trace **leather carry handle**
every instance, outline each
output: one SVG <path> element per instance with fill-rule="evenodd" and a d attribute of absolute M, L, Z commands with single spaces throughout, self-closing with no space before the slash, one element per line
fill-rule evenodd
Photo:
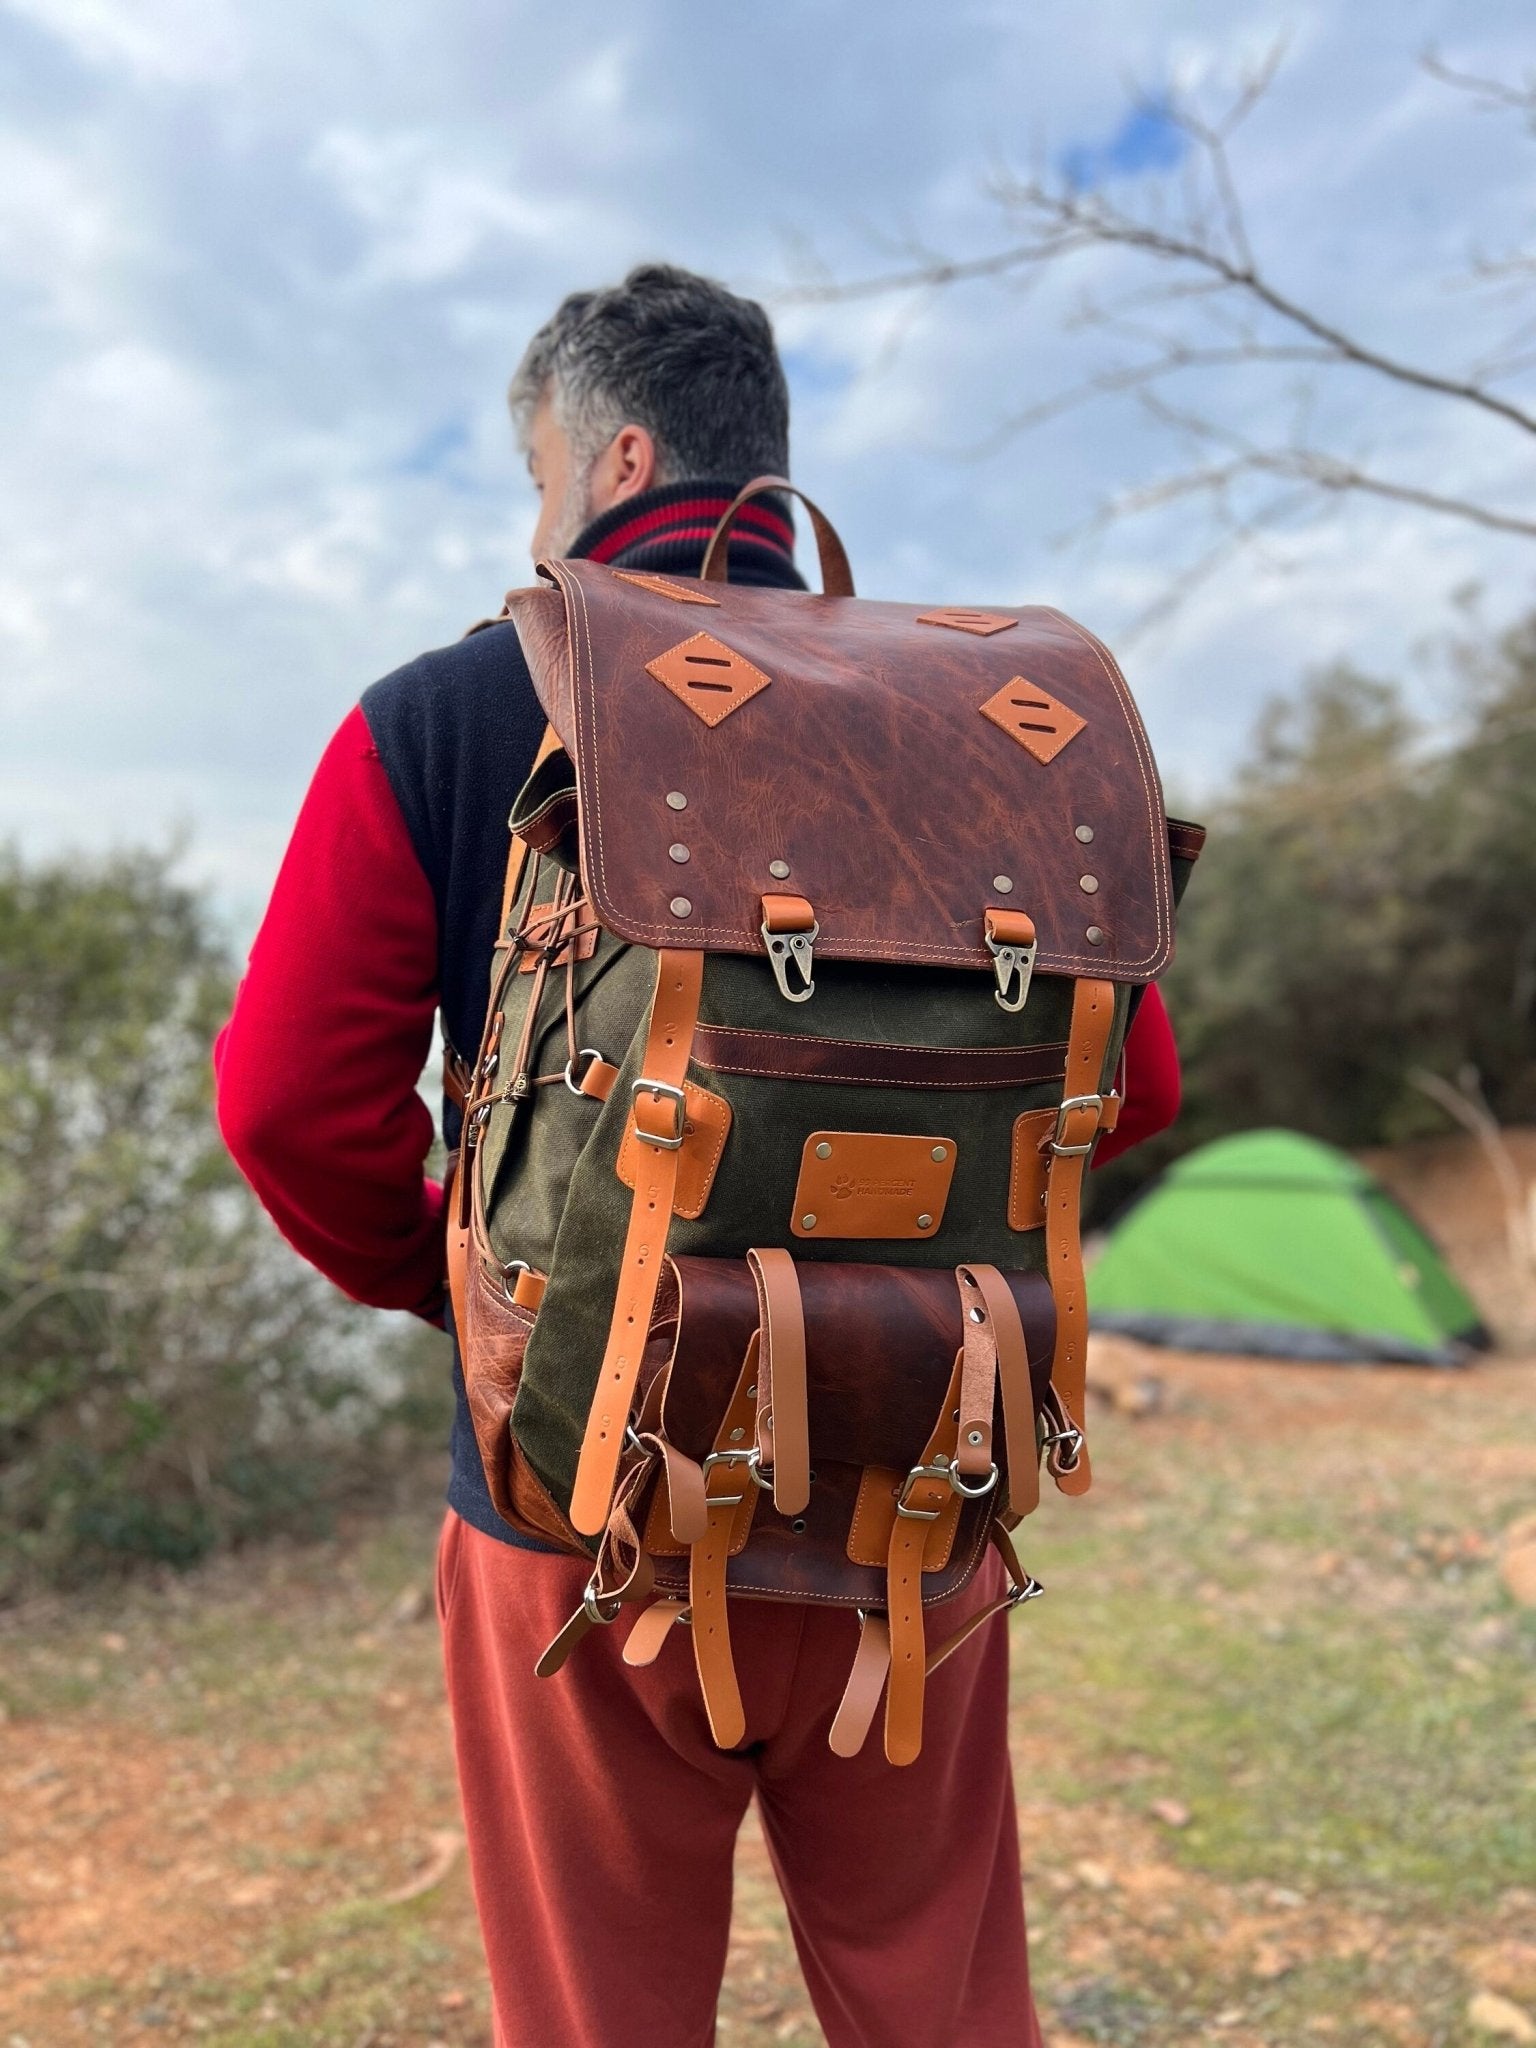
<path fill-rule="evenodd" d="M 785 478 L 768 475 L 756 477 L 743 487 L 722 516 L 706 549 L 700 573 L 702 581 L 726 582 L 728 537 L 742 508 L 755 497 L 768 493 L 786 493 L 799 499 L 809 513 L 817 544 L 824 592 L 828 597 L 851 597 L 855 595 L 852 573 L 843 544 L 825 514 L 801 491 Z"/>

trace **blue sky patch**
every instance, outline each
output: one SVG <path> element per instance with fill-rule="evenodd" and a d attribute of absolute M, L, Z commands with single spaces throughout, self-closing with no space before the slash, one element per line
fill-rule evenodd
<path fill-rule="evenodd" d="M 1076 142 L 1062 151 L 1059 162 L 1062 174 L 1075 189 L 1088 190 L 1116 179 L 1171 170 L 1181 162 L 1189 149 L 1189 137 L 1164 108 L 1154 103 L 1130 108 L 1109 140 L 1101 143 Z"/>

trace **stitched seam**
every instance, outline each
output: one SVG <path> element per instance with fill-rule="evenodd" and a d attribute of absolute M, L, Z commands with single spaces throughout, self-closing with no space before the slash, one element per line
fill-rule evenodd
<path fill-rule="evenodd" d="M 795 1034 L 766 1031 L 751 1027 L 701 1025 L 698 1036 L 704 1037 L 713 1032 L 749 1039 L 764 1045 L 814 1045 L 856 1050 L 890 1051 L 898 1053 L 933 1054 L 947 1059 L 962 1058 L 998 1059 L 1017 1056 L 1024 1051 L 1036 1051 L 1042 1055 L 1059 1053 L 1065 1058 L 1067 1042 L 1049 1042 L 1037 1048 L 987 1047 L 982 1048 L 913 1046 L 890 1042 L 834 1039 L 811 1034 Z"/>
<path fill-rule="evenodd" d="M 899 1080 L 887 1075 L 864 1075 L 845 1072 L 811 1073 L 786 1072 L 779 1067 L 760 1067 L 699 1058 L 697 1063 L 716 1073 L 827 1085 L 865 1085 L 928 1090 L 977 1091 L 1044 1085 L 1061 1078 L 1061 1069 L 1055 1069 L 1044 1074 L 992 1081 L 984 1079 L 945 1081 L 921 1080 Z"/>
<path fill-rule="evenodd" d="M 1008 1214 L 1009 1227 L 1022 1234 L 1042 1226 L 1045 1220 L 1044 1207 L 1038 1222 L 1019 1221 L 1022 1201 L 1020 1156 L 1027 1148 L 1027 1127 L 1032 1124 L 1042 1131 L 1053 1126 L 1058 1112 L 1051 1109 L 1023 1112 L 1015 1121 L 1012 1136 Z"/>

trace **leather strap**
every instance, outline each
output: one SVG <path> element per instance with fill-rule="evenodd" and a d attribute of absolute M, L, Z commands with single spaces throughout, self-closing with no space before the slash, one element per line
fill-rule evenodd
<path fill-rule="evenodd" d="M 689 1611 L 686 1602 L 674 1597 L 660 1597 L 637 1617 L 623 1647 L 622 1660 L 631 1667 L 646 1667 L 655 1662 L 678 1622 L 686 1619 Z"/>
<path fill-rule="evenodd" d="M 904 1480 L 893 1527 L 887 1562 L 887 1605 L 891 1660 L 886 1698 L 885 1753 L 893 1766 L 913 1762 L 921 1751 L 926 1664 L 922 1588 L 924 1558 L 930 1531 L 954 1497 L 946 1472 L 936 1461 L 953 1459 L 958 1424 L 955 1418 L 965 1357 L 959 1350 L 938 1419 L 918 1465 Z"/>
<path fill-rule="evenodd" d="M 838 1755 L 851 1758 L 860 1752 L 874 1718 L 889 1671 L 891 1655 L 889 1626 L 884 1614 L 862 1613 L 860 1637 L 849 1678 L 829 1733 L 829 1747 Z"/>
<path fill-rule="evenodd" d="M 727 539 L 742 508 L 755 497 L 768 493 L 788 494 L 799 499 L 809 513 L 818 548 L 824 594 L 830 597 L 851 597 L 855 594 L 850 566 L 842 543 L 828 519 L 808 497 L 786 479 L 766 474 L 748 481 L 722 515 L 706 549 L 700 572 L 701 581 L 725 582 L 727 578 Z"/>
<path fill-rule="evenodd" d="M 806 1340 L 801 1290 L 792 1257 L 785 1249 L 749 1249 L 747 1259 L 756 1285 L 760 1320 L 760 1347 L 757 1377 L 756 1436 L 760 1471 L 772 1473 L 774 1506 L 780 1515 L 793 1516 L 804 1512 L 810 1493 Z"/>
<path fill-rule="evenodd" d="M 497 933 L 498 941 L 504 939 L 525 868 L 529 850 L 527 842 L 517 834 L 513 834 L 510 843 Z M 529 770 L 529 776 L 563 744 L 552 726 L 547 724 Z"/>
<path fill-rule="evenodd" d="M 745 1735 L 745 1719 L 730 1641 L 727 1593 L 727 1568 L 734 1537 L 743 1520 L 750 1523 L 758 1494 L 742 1446 L 754 1416 L 759 1340 L 756 1332 L 749 1343 L 732 1397 L 715 1439 L 714 1454 L 721 1462 L 710 1462 L 704 1474 L 708 1524 L 704 1536 L 690 1548 L 689 1587 L 693 1645 L 701 1690 L 714 1741 L 722 1750 L 738 1747 Z"/>
<path fill-rule="evenodd" d="M 984 1605 L 928 1656 L 925 1671 L 929 1676 L 990 1620 L 1040 1595 L 1045 1590 L 1022 1565 L 1007 1532 L 995 1520 L 989 1528 L 989 1537 L 1002 1557 L 1012 1582 L 1009 1591 Z"/>
<path fill-rule="evenodd" d="M 1080 1235 L 1081 1192 L 1085 1169 L 1102 1122 L 1104 1069 L 1115 1013 L 1114 986 L 1106 981 L 1083 979 L 1075 983 L 1069 1036 L 1065 1090 L 1055 1136 L 1046 1146 L 1051 1155 L 1046 1187 L 1046 1262 L 1056 1308 L 1057 1332 L 1050 1379 L 1067 1428 L 1081 1433 L 1085 1426 L 1087 1308 Z M 1079 1435 L 1075 1443 L 1052 1442 L 1047 1451 L 1047 1466 L 1061 1492 L 1074 1495 L 1086 1492 L 1092 1482 L 1086 1439 Z"/>
<path fill-rule="evenodd" d="M 810 930 L 817 922 L 814 908 L 808 900 L 798 895 L 768 892 L 761 896 L 764 924 L 770 932 L 800 932 Z"/>
<path fill-rule="evenodd" d="M 1033 1511 L 1039 1502 L 1039 1461 L 1033 1393 L 1027 1343 L 1015 1299 L 1003 1274 L 993 1265 L 972 1264 L 957 1268 L 964 1325 L 964 1351 L 956 1464 L 967 1479 L 983 1479 L 996 1456 L 992 1436 L 995 1389 L 1001 1389 L 1006 1447 L 1009 1510 L 1016 1521 Z"/>
<path fill-rule="evenodd" d="M 657 1294 L 676 1188 L 683 1122 L 681 1094 L 702 990 L 703 954 L 669 949 L 659 953 L 657 983 L 639 1082 L 632 1097 L 631 1122 L 639 1140 L 637 1171 L 609 1334 L 587 1422 L 572 1495 L 570 1519 L 580 1534 L 598 1534 L 606 1521 L 625 1430 Z M 647 1082 L 677 1093 L 657 1093 Z"/>

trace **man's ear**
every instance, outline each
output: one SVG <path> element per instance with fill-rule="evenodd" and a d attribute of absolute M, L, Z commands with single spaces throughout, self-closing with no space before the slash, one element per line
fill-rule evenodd
<path fill-rule="evenodd" d="M 656 451 L 653 437 L 646 428 L 635 422 L 622 426 L 594 463 L 590 478 L 589 501 L 593 516 L 652 488 L 656 476 Z"/>

